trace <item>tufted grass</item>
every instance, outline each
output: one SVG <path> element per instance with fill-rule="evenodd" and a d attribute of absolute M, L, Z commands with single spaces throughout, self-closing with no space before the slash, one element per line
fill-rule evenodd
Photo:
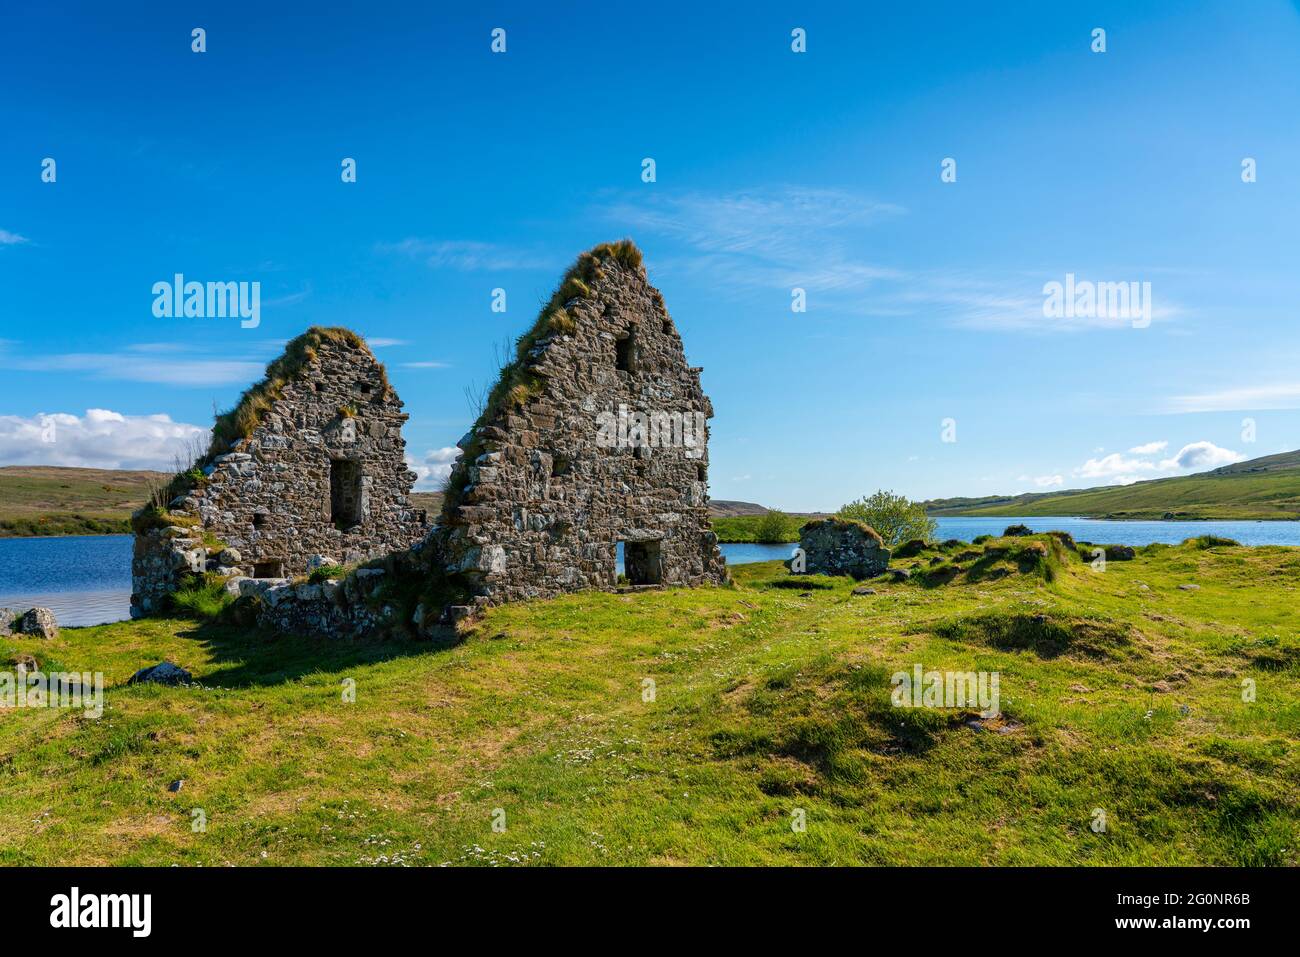
<path fill-rule="evenodd" d="M 964 544 L 928 550 L 901 564 L 927 568 L 932 557 L 960 569 L 945 585 L 869 581 L 874 594 L 853 596 L 851 579 L 791 575 L 777 562 L 736 567 L 734 587 L 627 594 L 588 593 L 494 609 L 452 649 L 411 642 L 323 642 L 170 618 L 66 630 L 52 642 L 0 638 L 0 654 L 34 653 L 43 666 L 106 673 L 105 714 L 98 722 L 66 712 L 24 710 L 0 716 L 0 862 L 14 864 L 633 864 L 1296 865 L 1300 832 L 1300 640 L 1297 636 L 1300 549 L 1175 546 L 1146 550 L 1099 573 L 1067 552 L 1049 580 L 1013 555 L 972 574 L 984 555 Z M 889 676 L 919 663 L 926 669 L 998 671 L 1005 734 L 973 729 L 964 710 L 900 710 L 889 705 Z M 200 687 L 124 686 L 132 671 L 166 658 L 194 672 Z M 1034 545 L 1057 555 L 1046 535 L 984 543 L 992 549 Z M 1108 816 L 1105 834 L 1089 828 L 1099 807 Z M 191 830 L 195 807 L 207 815 L 207 832 Z M 342 699 L 345 679 L 355 680 L 355 703 Z M 1242 701 L 1244 680 L 1255 682 L 1255 701 Z M 791 830 L 795 811 L 806 815 L 806 832 Z M 505 831 L 492 830 L 497 808 L 504 812 Z"/>

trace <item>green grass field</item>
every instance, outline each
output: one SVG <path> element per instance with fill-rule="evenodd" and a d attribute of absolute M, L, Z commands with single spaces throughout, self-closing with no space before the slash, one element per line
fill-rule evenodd
<path fill-rule="evenodd" d="M 159 472 L 29 466 L 0 466 L 0 537 L 129 533 L 129 515 L 144 502 L 148 495 L 151 482 L 162 483 L 167 477 Z"/>
<path fill-rule="evenodd" d="M 1295 865 L 1300 831 L 1300 649 L 1295 608 L 1300 597 L 1300 548 L 1152 546 L 1100 573 L 1044 536 L 929 551 L 894 565 L 916 569 L 910 582 L 871 581 L 875 594 L 852 595 L 853 581 L 789 575 L 778 562 L 737 567 L 735 587 L 628 594 L 591 593 L 494 609 L 456 645 L 332 642 L 244 633 L 227 625 L 161 619 L 68 630 L 52 642 L 0 638 L 0 654 L 34 654 L 46 670 L 104 671 L 108 684 L 103 717 L 25 708 L 0 716 L 0 864 L 948 864 Z M 975 730 L 969 710 L 899 709 L 889 703 L 889 675 L 919 663 L 927 669 L 995 671 L 1000 675 L 1001 730 Z M 168 658 L 193 671 L 200 687 L 124 686 L 133 670 Z M 344 680 L 355 680 L 355 703 L 343 701 Z M 1104 834 L 1091 830 L 1098 808 L 1107 816 Z M 203 809 L 206 831 L 193 830 L 194 809 Z M 1255 685 L 1255 701 L 1242 701 L 1245 680 Z"/>

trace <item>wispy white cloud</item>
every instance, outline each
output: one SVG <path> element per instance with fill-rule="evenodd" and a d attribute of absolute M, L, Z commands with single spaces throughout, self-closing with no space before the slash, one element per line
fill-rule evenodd
<path fill-rule="evenodd" d="M 1280 383 L 1271 385 L 1238 387 L 1203 393 L 1174 396 L 1165 400 L 1159 411 L 1172 414 L 1229 411 L 1257 411 L 1295 409 L 1300 408 L 1300 383 Z"/>
<path fill-rule="evenodd" d="M 682 247 L 683 254 L 657 258 L 656 270 L 681 273 L 744 290 L 806 289 L 810 309 L 829 304 L 843 311 L 880 316 L 917 316 L 954 327 L 986 331 L 1054 333 L 1131 328 L 1132 321 L 1102 318 L 1050 319 L 1044 316 L 1043 285 L 1054 275 L 1043 271 L 990 275 L 933 270 L 908 270 L 868 259 L 863 251 L 887 247 L 874 233 L 907 212 L 903 207 L 845 190 L 799 186 L 711 194 L 658 190 L 604 204 L 595 214 L 614 223 L 619 230 L 661 237 Z M 1177 306 L 1156 295 L 1151 320 L 1165 320 L 1179 313 Z"/>
<path fill-rule="evenodd" d="M 29 371 L 82 373 L 92 378 L 197 387 L 248 383 L 260 377 L 266 364 L 259 361 L 218 358 L 169 356 L 164 360 L 147 353 L 125 351 L 118 353 L 73 353 L 26 357 L 10 354 L 7 360 L 12 368 Z"/>
<path fill-rule="evenodd" d="M 28 243 L 30 241 L 25 237 L 7 230 L 0 229 L 0 245 L 16 245 Z"/>
<path fill-rule="evenodd" d="M 405 362 L 400 364 L 402 368 L 425 369 L 441 369 L 450 367 L 448 363 L 436 361 L 414 361 L 412 362 Z"/>
<path fill-rule="evenodd" d="M 906 210 L 843 190 L 793 186 L 713 194 L 662 191 L 640 200 L 623 199 L 603 206 L 597 214 L 634 234 L 649 233 L 677 241 L 692 252 L 690 257 L 661 262 L 661 268 L 707 273 L 715 280 L 748 287 L 815 289 L 822 293 L 863 289 L 878 280 L 903 278 L 901 271 L 861 260 L 849 251 L 853 234 Z"/>
<path fill-rule="evenodd" d="M 0 416 L 0 464 L 45 465 L 103 468 L 171 470 L 195 448 L 206 444 L 210 430 L 197 426 L 173 421 L 165 414 L 137 416 L 101 409 L 88 409 L 83 416 L 66 413 L 39 414 L 31 417 Z"/>
<path fill-rule="evenodd" d="M 403 346 L 408 344 L 408 340 L 394 338 L 378 337 L 365 337 L 366 343 L 372 348 L 381 348 Z"/>
<path fill-rule="evenodd" d="M 460 271 L 483 271 L 545 269 L 557 268 L 555 257 L 492 243 L 463 240 L 442 240 L 411 237 L 394 243 L 380 243 L 375 247 L 380 253 L 405 256 L 423 262 L 431 268 L 447 268 Z"/>
<path fill-rule="evenodd" d="M 1168 446 L 1168 441 L 1154 441 L 1136 446 L 1129 450 L 1131 453 L 1141 455 L 1151 455 L 1156 454 L 1164 450 Z"/>

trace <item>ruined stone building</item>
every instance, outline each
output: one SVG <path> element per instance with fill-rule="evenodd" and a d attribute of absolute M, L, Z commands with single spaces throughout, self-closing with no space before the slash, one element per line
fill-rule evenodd
<path fill-rule="evenodd" d="M 629 585 L 694 585 L 725 582 L 727 575 L 707 511 L 707 421 L 713 410 L 700 385 L 700 369 L 688 366 L 681 340 L 659 292 L 648 282 L 638 248 L 626 241 L 597 247 L 579 258 L 533 328 L 520 338 L 515 361 L 504 371 L 475 427 L 458 444 L 463 452 L 451 475 L 433 551 L 445 572 L 465 585 L 478 605 L 548 596 L 588 588 L 607 589 L 617 585 L 616 560 L 621 547 Z"/>
<path fill-rule="evenodd" d="M 344 329 L 313 328 L 290 343 L 285 353 L 268 367 L 266 378 L 248 390 L 234 409 L 217 419 L 210 451 L 132 519 L 136 534 L 133 568 L 132 614 L 139 615 L 158 610 L 162 597 L 175 589 L 179 575 L 215 570 L 228 577 L 281 578 L 305 574 L 313 555 L 346 565 L 409 547 L 427 533 L 425 516 L 407 501 L 415 477 L 405 462 L 401 427 L 408 418 L 382 367 L 361 338 Z"/>

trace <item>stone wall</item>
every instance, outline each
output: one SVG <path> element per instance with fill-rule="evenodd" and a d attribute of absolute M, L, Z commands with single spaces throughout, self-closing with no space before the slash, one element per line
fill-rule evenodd
<path fill-rule="evenodd" d="M 891 552 L 884 547 L 881 537 L 870 527 L 860 522 L 832 517 L 806 523 L 800 530 L 800 548 L 804 553 L 804 569 L 806 573 L 836 576 L 847 575 L 859 580 L 880 575 L 887 569 Z"/>
<path fill-rule="evenodd" d="M 415 476 L 406 465 L 401 428 L 407 417 L 380 364 L 360 339 L 342 330 L 313 330 L 291 344 L 286 354 L 301 357 L 283 382 L 270 374 L 240 402 L 258 411 L 252 429 L 200 463 L 201 473 L 162 513 L 137 522 L 133 567 L 132 615 L 153 612 L 188 573 L 214 572 L 231 577 L 281 578 L 304 575 L 313 556 L 326 556 L 334 563 L 352 564 L 408 547 L 428 532 L 425 516 L 407 499 Z"/>
<path fill-rule="evenodd" d="M 707 421 L 713 409 L 700 384 L 700 369 L 688 366 L 681 341 L 658 290 L 649 284 L 636 247 L 626 243 L 598 248 L 580 258 L 536 327 L 524 337 L 520 358 L 472 431 L 457 444 L 466 452 L 453 470 L 434 551 L 446 572 L 464 582 L 478 605 L 545 597 L 588 588 L 607 589 L 616 586 L 616 550 L 623 541 L 630 584 L 696 585 L 725 582 L 727 575 L 707 513 Z"/>

